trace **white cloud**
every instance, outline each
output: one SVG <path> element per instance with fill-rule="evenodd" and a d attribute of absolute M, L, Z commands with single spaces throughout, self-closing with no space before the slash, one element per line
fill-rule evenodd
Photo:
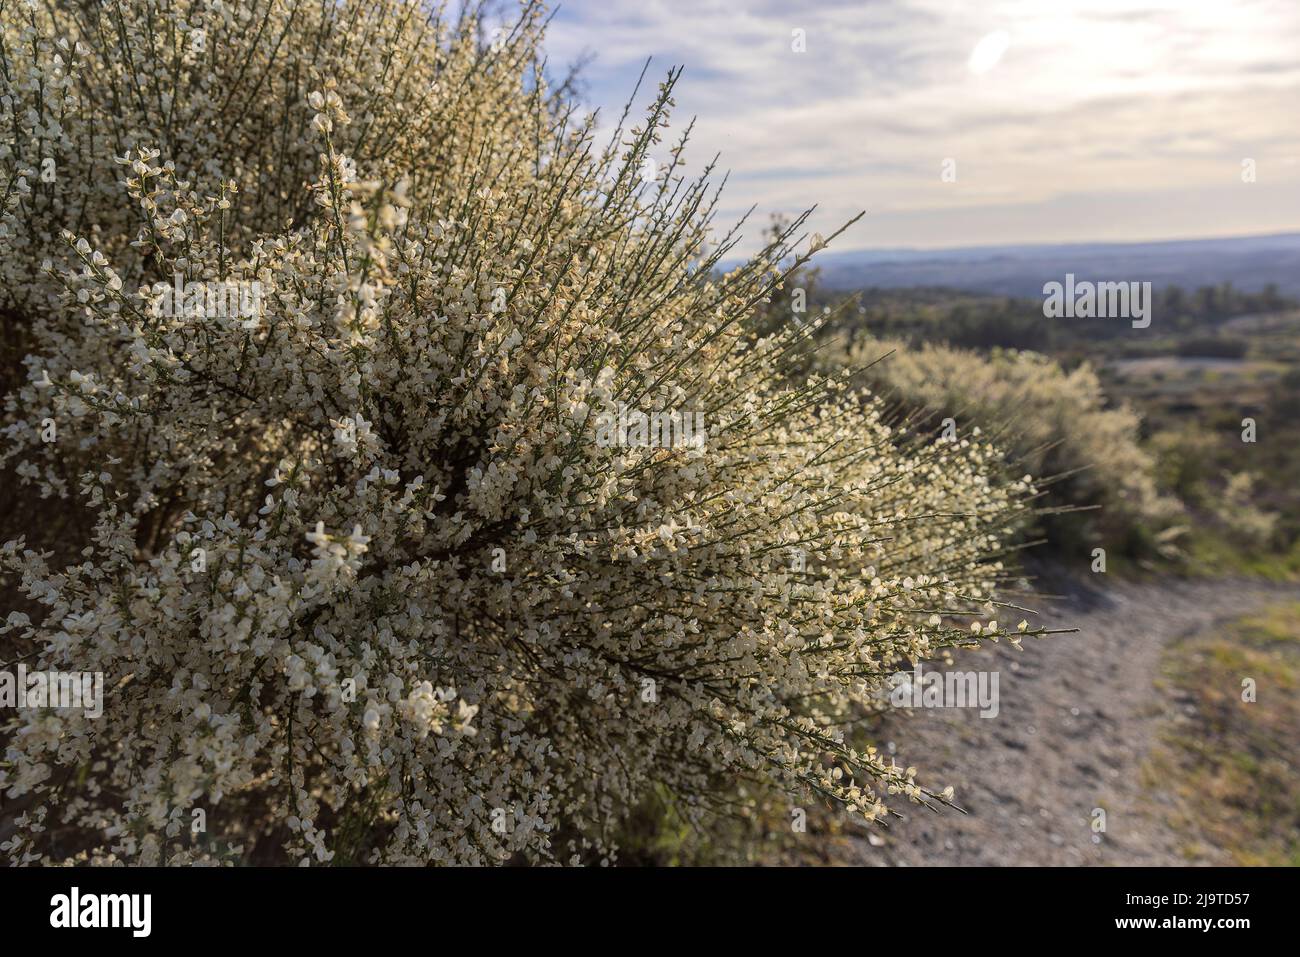
<path fill-rule="evenodd" d="M 617 113 L 648 55 L 656 80 L 674 63 L 687 67 L 676 93 L 678 126 L 699 115 L 690 156 L 697 167 L 717 151 L 732 174 L 724 214 L 734 215 L 756 201 L 762 210 L 788 212 L 820 203 L 813 227 L 825 233 L 861 208 L 872 214 L 837 246 L 1089 239 L 1080 228 L 1135 238 L 1300 228 L 1300 169 L 1286 161 L 1300 153 L 1295 107 L 1300 90 L 1300 6 L 1292 0 L 919 0 L 816 2 L 793 9 L 782 0 L 573 0 L 556 16 L 548 46 L 553 62 L 571 60 L 586 49 L 598 56 L 587 72 L 593 104 Z M 1216 197 L 1212 219 L 1188 223 L 1186 195 L 1198 189 Z M 1236 175 L 1243 157 L 1254 156 L 1269 174 L 1247 188 Z M 792 53 L 789 40 L 795 27 L 807 32 L 807 53 Z M 942 183 L 939 172 L 946 157 L 956 160 L 957 182 Z M 871 219 L 889 224 L 898 240 L 876 234 Z M 1098 227 L 1091 212 L 1099 207 L 1117 217 Z"/>

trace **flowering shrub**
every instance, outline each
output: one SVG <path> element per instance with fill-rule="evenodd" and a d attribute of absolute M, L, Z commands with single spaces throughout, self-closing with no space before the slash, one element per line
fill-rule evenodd
<path fill-rule="evenodd" d="M 931 805 L 950 801 L 880 754 L 847 745 L 843 725 L 878 692 L 895 664 L 997 635 L 958 616 L 988 614 L 1030 483 L 995 480 L 996 450 L 967 440 L 942 446 L 896 443 L 875 402 L 838 375 L 791 382 L 781 371 L 803 334 L 747 335 L 744 320 L 773 289 L 786 244 L 723 276 L 715 267 L 731 243 L 711 241 L 709 180 L 682 176 L 679 145 L 661 148 L 675 74 L 662 86 L 641 127 L 618 129 L 608 146 L 540 68 L 541 13 L 533 6 L 489 47 L 471 20 L 446 26 L 416 3 L 110 2 L 5 10 L 3 42 L 3 316 L 34 342 L 7 410 L 5 461 L 56 508 L 83 508 L 89 523 L 62 556 L 13 536 L 0 558 L 23 603 L 4 623 L 6 661 L 105 673 L 103 717 L 45 708 L 0 714 L 7 740 L 0 791 L 21 816 L 5 847 L 15 862 L 470 862 L 610 859 L 619 819 L 650 788 L 668 788 L 694 816 L 706 814 L 747 781 L 879 819 L 889 794 Z M 692 416 L 705 433 L 666 448 L 597 440 L 597 422 L 630 409 Z M 169 288 L 257 282 L 257 311 L 155 308 Z"/>
<path fill-rule="evenodd" d="M 909 412 L 923 410 L 936 416 L 926 427 L 937 430 L 938 417 L 952 417 L 958 428 L 977 427 L 994 431 L 1018 465 L 1041 477 L 1049 531 L 1058 543 L 1095 545 L 1130 544 L 1144 535 L 1172 556 L 1169 543 L 1182 508 L 1176 498 L 1163 493 L 1157 483 L 1155 459 L 1139 445 L 1139 416 L 1127 406 L 1109 406 L 1096 372 L 1087 363 L 1067 372 L 1051 358 L 1029 351 L 995 350 L 988 356 L 932 343 L 916 347 L 893 341 L 860 337 L 830 362 L 863 369 L 862 380 Z M 1071 511 L 1098 506 L 1097 511 Z"/>

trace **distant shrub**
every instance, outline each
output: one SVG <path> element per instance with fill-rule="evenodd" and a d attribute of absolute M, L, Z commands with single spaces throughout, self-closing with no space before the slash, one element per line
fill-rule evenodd
<path fill-rule="evenodd" d="M 957 435 L 968 435 L 974 426 L 989 432 L 1019 466 L 1043 479 L 1044 526 L 1058 544 L 1121 544 L 1129 550 L 1168 547 L 1171 535 L 1158 536 L 1180 515 L 1177 500 L 1162 493 L 1155 479 L 1155 461 L 1139 444 L 1140 419 L 1127 406 L 1109 407 L 1097 375 L 1086 363 L 1068 372 L 1050 358 L 1031 352 L 998 349 L 987 355 L 931 344 L 914 347 L 891 341 L 861 338 L 832 357 L 830 364 L 866 369 L 858 375 L 878 393 L 897 402 L 903 415 L 929 414 L 926 427 L 937 436 L 943 419 L 952 418 Z M 1097 511 L 1064 511 L 1086 506 L 1101 506 Z"/>
<path fill-rule="evenodd" d="M 1223 527 L 1230 530 L 1230 534 L 1236 542 L 1257 550 L 1272 546 L 1278 520 L 1278 515 L 1258 506 L 1259 496 L 1256 489 L 1257 476 L 1249 472 L 1230 472 L 1225 475 L 1222 493 L 1213 502 L 1215 516 Z"/>
<path fill-rule="evenodd" d="M 710 242 L 708 180 L 682 178 L 676 148 L 661 147 L 672 77 L 638 129 L 618 129 L 607 148 L 541 69 L 539 9 L 481 46 L 472 17 L 448 27 L 413 3 L 225 2 L 222 6 L 112 0 L 6 9 L 0 50 L 2 314 L 34 342 L 6 411 L 7 461 L 57 508 L 79 503 L 89 522 L 56 556 L 12 531 L 0 567 L 27 602 L 1 625 L 9 665 L 104 673 L 103 716 L 39 707 L 4 713 L 0 787 L 17 829 L 3 848 L 19 862 L 487 862 L 606 859 L 622 818 L 645 794 L 669 792 L 692 818 L 725 806 L 740 782 L 880 820 L 890 794 L 932 806 L 949 801 L 877 751 L 848 745 L 843 730 L 898 663 L 993 636 L 953 616 L 988 613 L 1033 486 L 999 479 L 998 454 L 985 443 L 897 444 L 876 403 L 840 375 L 791 381 L 783 370 L 800 348 L 791 331 L 756 338 L 745 326 L 791 249 L 784 245 L 721 277 L 714 270 L 727 245 Z M 704 424 L 689 442 L 645 442 L 644 413 Z M 208 832 L 191 833 L 193 811 L 205 810 Z"/>

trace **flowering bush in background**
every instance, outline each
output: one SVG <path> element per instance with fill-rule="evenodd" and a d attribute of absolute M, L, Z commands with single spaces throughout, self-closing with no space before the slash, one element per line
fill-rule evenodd
<path fill-rule="evenodd" d="M 471 16 L 449 24 L 421 3 L 111 1 L 4 7 L 0 71 L 3 321 L 27 355 L 5 408 L 6 466 L 45 499 L 41 510 L 79 517 L 40 546 L 41 513 L 6 531 L 0 562 L 15 605 L 2 627 L 4 662 L 105 672 L 103 717 L 42 708 L 0 714 L 5 742 L 0 791 L 15 823 L 4 846 L 13 862 L 457 862 L 609 860 L 621 818 L 649 788 L 667 789 L 693 817 L 711 813 L 747 782 L 879 820 L 890 795 L 934 805 L 950 801 L 874 750 L 849 746 L 844 725 L 876 696 L 897 664 L 997 636 L 964 616 L 989 614 L 1031 483 L 1002 481 L 997 451 L 979 442 L 898 442 L 873 399 L 840 374 L 792 379 L 782 371 L 807 346 L 808 329 L 750 334 L 745 320 L 775 289 L 796 237 L 785 231 L 750 262 L 723 275 L 716 267 L 735 239 L 711 239 L 712 187 L 681 172 L 681 143 L 663 145 L 675 73 L 662 85 L 641 126 L 620 125 L 608 145 L 541 67 L 542 12 L 533 4 L 488 44 Z M 702 441 L 655 449 L 596 441 L 597 420 L 626 408 L 699 417 Z M 257 282 L 256 316 L 154 307 L 169 287 Z M 207 832 L 190 831 L 194 810 L 205 811 Z"/>
<path fill-rule="evenodd" d="M 925 428 L 938 432 L 940 417 L 952 417 L 959 433 L 974 426 L 997 433 L 995 441 L 1006 449 L 1017 465 L 1040 477 L 1049 535 L 1060 544 L 1079 548 L 1082 556 L 1094 545 L 1128 542 L 1131 550 L 1176 554 L 1172 544 L 1182 510 L 1178 499 L 1163 492 L 1156 479 L 1156 461 L 1139 443 L 1140 416 L 1126 405 L 1110 406 L 1095 371 L 1087 363 L 1068 371 L 1051 358 L 1029 351 L 995 349 L 989 356 L 934 343 L 917 346 L 858 334 L 850 345 L 841 339 L 838 349 L 829 350 L 823 366 L 859 368 L 858 379 L 908 414 L 930 413 Z"/>

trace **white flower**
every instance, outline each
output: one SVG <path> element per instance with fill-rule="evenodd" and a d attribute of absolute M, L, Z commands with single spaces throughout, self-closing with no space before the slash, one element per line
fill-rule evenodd
<path fill-rule="evenodd" d="M 0 543 L 0 573 L 40 615 L 4 620 L 36 665 L 103 672 L 106 706 L 100 718 L 25 708 L 8 717 L 0 790 L 34 821 L 7 839 L 11 863 L 217 863 L 221 841 L 166 841 L 170 807 L 219 807 L 251 859 L 296 863 L 464 864 L 611 857 L 611 822 L 658 786 L 690 794 L 689 815 L 727 809 L 738 794 L 711 785 L 755 778 L 798 797 L 818 788 L 871 821 L 884 817 L 886 796 L 925 802 L 924 776 L 854 742 L 852 719 L 885 692 L 892 663 L 934 661 L 982 636 L 941 626 L 991 612 L 1007 546 L 1024 524 L 1033 487 L 1005 482 L 999 454 L 970 428 L 958 444 L 901 443 L 881 409 L 841 376 L 803 376 L 792 330 L 754 341 L 747 331 L 772 275 L 797 250 L 776 248 L 724 279 L 696 269 L 709 232 L 694 204 L 623 189 L 589 129 L 551 122 L 556 106 L 530 89 L 542 22 L 526 13 L 510 57 L 485 65 L 472 28 L 431 37 L 421 20 L 338 4 L 252 6 L 223 0 L 203 79 L 177 85 L 169 48 L 146 40 L 188 30 L 186 5 L 115 4 L 121 30 L 85 32 L 71 4 L 41 5 L 42 30 L 88 47 L 57 71 L 50 42 L 1 25 L 10 59 L 11 160 L 59 148 L 58 203 L 37 202 L 16 180 L 9 218 L 0 217 L 0 273 L 23 307 L 31 357 L 3 423 L 6 461 L 42 500 L 69 501 L 94 534 L 56 543 L 34 514 L 23 538 Z M 596 440 L 600 411 L 708 409 L 708 442 L 691 446 Z M 260 289 L 257 328 L 148 307 L 188 283 Z M 161 115 L 178 118 L 166 137 L 120 90 L 159 91 Z M 133 143 L 166 143 L 115 156 L 105 128 Z M 321 77 L 305 102 L 284 102 L 304 77 Z M 817 560 L 793 576 L 785 559 L 796 548 Z M 662 131 L 650 128 L 627 151 L 642 156 Z M 492 829 L 495 807 L 509 808 L 509 833 Z M 40 436 L 45 418 L 58 424 L 54 449 Z M 245 83 L 250 62 L 266 82 Z M 344 103 L 365 113 L 352 127 Z"/>

